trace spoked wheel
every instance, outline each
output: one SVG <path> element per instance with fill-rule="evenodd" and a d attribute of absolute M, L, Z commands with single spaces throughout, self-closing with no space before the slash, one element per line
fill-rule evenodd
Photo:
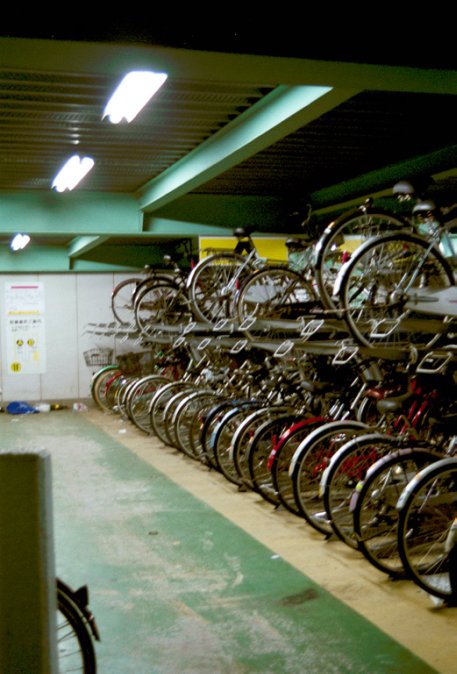
<path fill-rule="evenodd" d="M 370 467 L 365 478 L 357 487 L 351 502 L 351 508 L 353 515 L 354 532 L 358 543 L 358 549 L 373 566 L 393 578 L 404 578 L 405 572 L 398 548 L 398 515 L 397 502 L 404 488 L 423 466 L 436 460 L 436 455 L 424 450 L 404 449 L 392 453 L 382 458 Z"/>
<path fill-rule="evenodd" d="M 156 327 L 162 325 L 180 325 L 190 318 L 187 298 L 183 290 L 175 283 L 162 280 L 156 283 L 146 285 L 142 291 L 138 293 L 135 302 L 134 311 L 136 324 L 140 332 L 145 336 L 149 336 Z"/>
<path fill-rule="evenodd" d="M 388 235 L 369 241 L 359 249 L 343 269 L 335 287 L 348 328 L 359 344 L 370 347 L 383 346 L 415 345 L 426 348 L 432 346 L 444 331 L 445 316 L 415 311 L 415 302 L 428 292 L 446 288 L 454 285 L 453 274 L 445 258 L 433 247 L 419 237 L 403 232 Z"/>
<path fill-rule="evenodd" d="M 233 253 L 214 253 L 198 263 L 189 276 L 187 284 L 188 293 L 191 303 L 191 308 L 196 320 L 212 324 L 234 317 L 234 299 L 237 290 L 241 285 L 247 275 L 254 271 L 253 266 L 241 255 Z"/>
<path fill-rule="evenodd" d="M 285 338 L 290 335 L 290 331 L 285 331 L 285 325 L 290 324 L 292 328 L 295 321 L 297 327 L 295 331 L 299 331 L 300 325 L 297 321 L 302 317 L 308 314 L 318 303 L 317 297 L 310 283 L 300 274 L 284 267 L 272 267 L 255 272 L 247 279 L 239 291 L 236 302 L 236 309 L 241 328 L 246 336 L 253 340 L 261 338 Z"/>
<path fill-rule="evenodd" d="M 421 470 L 405 489 L 397 504 L 399 509 L 398 542 L 400 555 L 407 574 L 416 584 L 428 593 L 455 605 L 457 597 L 455 555 L 455 523 L 457 508 L 457 459 L 449 458 L 440 460 Z"/>
<path fill-rule="evenodd" d="M 329 309 L 336 308 L 333 297 L 333 289 L 336 278 L 342 266 L 368 238 L 384 234 L 391 230 L 403 229 L 408 226 L 407 222 L 397 215 L 381 209 L 374 209 L 366 204 L 342 215 L 327 226 L 316 245 L 315 275 L 320 297 L 325 307 Z"/>
<path fill-rule="evenodd" d="M 111 309 L 116 320 L 123 325 L 134 325 L 135 321 L 133 299 L 138 286 L 142 283 L 144 279 L 135 277 L 126 279 L 117 284 L 114 288 L 111 295 Z"/>
<path fill-rule="evenodd" d="M 285 414 L 269 420 L 260 426 L 255 433 L 249 446 L 247 460 L 250 478 L 254 490 L 259 494 L 268 502 L 274 505 L 280 505 L 281 501 L 274 485 L 269 459 L 272 451 L 282 434 L 286 432 L 289 428 L 301 420 L 303 416 L 299 414 L 289 414 Z"/>
<path fill-rule="evenodd" d="M 351 505 L 351 498 L 359 482 L 363 480 L 369 468 L 381 457 L 398 448 L 401 441 L 397 437 L 374 433 L 369 434 L 354 438 L 341 446 L 333 456 L 323 476 L 321 483 L 321 492 L 323 497 L 324 507 L 333 532 L 350 547 L 357 548 L 358 542 L 354 532 L 354 526 Z"/>
<path fill-rule="evenodd" d="M 97 629 L 93 617 L 87 609 L 79 604 L 77 600 L 78 593 L 72 591 L 58 579 L 57 584 L 57 645 L 58 667 L 59 674 L 75 673 L 88 674 L 96 674 L 96 660 L 93 639 L 99 639 Z M 77 592 L 85 591 L 84 587 Z"/>
<path fill-rule="evenodd" d="M 330 422 L 319 427 L 309 434 L 298 447 L 292 459 L 289 469 L 293 485 L 295 502 L 300 514 L 313 528 L 327 536 L 332 534 L 333 530 L 325 509 L 321 485 L 322 477 L 332 458 L 343 444 L 352 438 L 366 432 L 366 427 L 359 422 L 349 420 Z"/>

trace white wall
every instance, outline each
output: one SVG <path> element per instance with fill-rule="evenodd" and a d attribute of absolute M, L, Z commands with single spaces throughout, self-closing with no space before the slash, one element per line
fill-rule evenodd
<path fill-rule="evenodd" d="M 51 401 L 84 399 L 90 397 L 90 382 L 93 372 L 100 368 L 100 364 L 88 366 L 85 356 L 93 349 L 112 349 L 114 356 L 133 351 L 144 351 L 135 340 L 124 340 L 109 333 L 114 320 L 110 304 L 111 292 L 116 283 L 132 274 L 95 273 L 79 274 L 41 274 L 0 274 L 0 314 L 2 318 L 0 330 L 0 386 L 4 403 L 15 400 L 28 401 Z M 43 286 L 45 302 L 45 335 L 44 372 L 40 374 L 25 374 L 9 372 L 7 368 L 5 294 L 8 284 L 25 283 L 40 282 Z"/>

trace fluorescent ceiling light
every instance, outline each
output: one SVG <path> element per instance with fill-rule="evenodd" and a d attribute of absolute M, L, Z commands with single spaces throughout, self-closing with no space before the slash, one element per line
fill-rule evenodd
<path fill-rule="evenodd" d="M 103 114 L 103 118 L 108 117 L 111 122 L 115 124 L 119 123 L 124 119 L 128 122 L 132 121 L 140 111 L 163 84 L 167 78 L 167 74 L 163 73 L 156 73 L 152 71 L 133 71 L 125 76 L 110 99 L 106 106 Z"/>
<path fill-rule="evenodd" d="M 13 251 L 17 251 L 22 249 L 26 247 L 26 246 L 30 241 L 30 236 L 26 234 L 21 234 L 19 233 L 15 235 L 10 244 L 10 246 Z"/>
<path fill-rule="evenodd" d="M 52 186 L 56 191 L 61 192 L 68 190 L 72 190 L 92 168 L 95 162 L 91 157 L 84 157 L 82 158 L 78 155 L 73 155 L 65 164 L 54 179 Z"/>

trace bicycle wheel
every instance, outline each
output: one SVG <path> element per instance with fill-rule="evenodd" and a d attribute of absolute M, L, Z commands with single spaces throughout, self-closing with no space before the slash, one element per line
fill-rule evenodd
<path fill-rule="evenodd" d="M 285 267 L 270 267 L 251 274 L 242 285 L 236 297 L 236 311 L 241 327 L 244 323 L 248 328 L 242 328 L 245 335 L 252 340 L 267 338 L 286 338 L 291 332 L 284 329 L 284 321 L 292 322 L 307 314 L 318 304 L 317 297 L 310 283 L 300 274 Z M 300 331 L 300 324 L 297 323 L 296 333 Z"/>
<path fill-rule="evenodd" d="M 246 409 L 235 407 L 226 412 L 215 429 L 212 441 L 212 449 L 214 458 L 217 468 L 229 482 L 239 487 L 243 486 L 243 482 L 235 467 L 231 453 L 231 448 L 233 437 L 239 426 L 241 421 L 246 417 Z"/>
<path fill-rule="evenodd" d="M 454 533 L 451 529 L 457 514 L 457 458 L 446 458 L 437 461 L 423 469 L 412 479 L 401 495 L 397 505 L 399 512 L 398 535 L 398 546 L 401 559 L 408 576 L 427 593 L 454 604 L 457 597 L 457 590 L 451 582 L 451 573 L 454 578 L 455 566 L 450 564 L 450 556 L 454 557 L 455 547 Z"/>
<path fill-rule="evenodd" d="M 327 517 L 333 532 L 350 547 L 357 548 L 358 542 L 354 532 L 353 516 L 350 506 L 353 493 L 359 482 L 363 480 L 369 467 L 386 454 L 396 450 L 406 439 L 375 433 L 369 433 L 353 439 L 343 444 L 333 456 L 322 476 L 320 488 Z"/>
<path fill-rule="evenodd" d="M 123 325 L 134 325 L 135 323 L 133 300 L 135 293 L 138 287 L 144 280 L 143 278 L 133 277 L 119 282 L 114 288 L 111 294 L 111 309 L 116 320 Z"/>
<path fill-rule="evenodd" d="M 156 391 L 150 402 L 148 413 L 149 413 L 150 427 L 152 432 L 166 445 L 168 439 L 166 433 L 164 413 L 168 401 L 178 392 L 185 389 L 188 390 L 193 388 L 193 384 L 187 381 L 178 381 L 165 384 Z"/>
<path fill-rule="evenodd" d="M 310 434 L 314 430 L 328 423 L 328 419 L 317 417 L 301 420 L 289 428 L 281 435 L 271 451 L 268 460 L 268 465 L 271 475 L 274 490 L 278 495 L 279 502 L 288 510 L 296 515 L 300 515 L 299 509 L 296 503 L 293 488 L 293 483 L 289 470 L 292 458 L 298 447 Z"/>
<path fill-rule="evenodd" d="M 336 278 L 343 264 L 354 252 L 361 245 L 370 237 L 384 234 L 388 231 L 407 228 L 408 224 L 402 217 L 385 210 L 364 205 L 342 215 L 328 225 L 315 246 L 315 276 L 320 298 L 326 308 L 331 309 L 335 308 L 333 289 Z"/>
<path fill-rule="evenodd" d="M 324 535 L 330 536 L 333 531 L 324 507 L 323 497 L 320 488 L 322 476 L 332 457 L 345 442 L 356 436 L 367 432 L 366 427 L 358 421 L 332 421 L 313 431 L 299 445 L 291 460 L 289 471 L 292 481 L 295 501 L 300 514 L 311 526 Z"/>
<path fill-rule="evenodd" d="M 191 305 L 191 309 L 196 320 L 211 324 L 213 324 L 222 319 L 227 319 L 234 316 L 234 300 L 236 291 L 241 285 L 245 277 L 254 270 L 253 265 L 244 257 L 235 253 L 216 253 L 201 260 L 194 268 L 189 276 L 187 283 L 187 290 Z"/>
<path fill-rule="evenodd" d="M 170 378 L 159 374 L 152 374 L 141 378 L 129 389 L 126 404 L 126 411 L 129 418 L 135 425 L 138 429 L 146 433 L 151 433 L 151 426 L 149 409 L 152 398 L 159 389 L 170 382 Z"/>
<path fill-rule="evenodd" d="M 399 450 L 381 458 L 368 469 L 365 479 L 358 484 L 352 497 L 350 507 L 353 517 L 354 532 L 358 545 L 358 549 L 373 566 L 393 578 L 404 578 L 405 572 L 398 548 L 398 512 L 396 505 L 403 490 L 415 474 L 427 464 L 437 459 L 437 455 L 423 449 L 408 448 Z"/>
<path fill-rule="evenodd" d="M 258 428 L 253 437 L 248 449 L 247 460 L 249 474 L 253 490 L 262 496 L 265 500 L 273 505 L 278 506 L 281 502 L 278 494 L 275 488 L 272 475 L 270 457 L 280 437 L 285 433 L 293 426 L 303 420 L 303 415 L 298 413 L 286 413 L 275 418 L 268 420 Z"/>
<path fill-rule="evenodd" d="M 156 328 L 162 325 L 181 325 L 189 319 L 188 303 L 186 295 L 180 287 L 172 282 L 160 281 L 146 285 L 141 292 L 137 295 L 134 307 L 135 320 L 139 331 L 146 337 L 150 336 Z"/>
<path fill-rule="evenodd" d="M 414 310 L 414 298 L 421 290 L 446 288 L 454 284 L 452 271 L 444 257 L 422 238 L 401 231 L 373 239 L 364 244 L 341 271 L 341 275 L 335 286 L 349 330 L 359 344 L 370 347 L 381 346 L 415 345 L 427 348 L 437 341 L 444 328 L 444 316 L 421 313 Z"/>
<path fill-rule="evenodd" d="M 198 455 L 195 452 L 191 437 L 191 431 L 194 419 L 199 413 L 201 409 L 211 401 L 215 403 L 218 398 L 217 392 L 208 390 L 200 390 L 191 393 L 180 402 L 175 411 L 171 420 L 174 430 L 173 436 L 177 441 L 179 449 L 192 459 L 197 459 Z"/>
<path fill-rule="evenodd" d="M 107 404 L 106 399 L 107 384 L 112 379 L 115 374 L 122 374 L 122 371 L 118 365 L 108 365 L 95 373 L 91 380 L 90 389 L 92 398 L 99 408 L 104 411 L 109 411 L 110 409 Z"/>
<path fill-rule="evenodd" d="M 87 619 L 74 599 L 74 593 L 69 593 L 66 586 L 59 580 L 57 586 L 57 650 L 59 674 L 78 672 L 82 674 L 96 674 L 96 660 L 94 647 Z"/>
<path fill-rule="evenodd" d="M 253 412 L 248 411 L 247 415 L 238 426 L 233 436 L 230 451 L 230 456 L 232 460 L 236 471 L 241 479 L 244 486 L 250 489 L 253 488 L 248 462 L 249 447 L 258 428 L 266 421 L 276 416 L 284 414 L 288 410 L 283 407 L 268 406 L 268 407 L 263 406 Z"/>

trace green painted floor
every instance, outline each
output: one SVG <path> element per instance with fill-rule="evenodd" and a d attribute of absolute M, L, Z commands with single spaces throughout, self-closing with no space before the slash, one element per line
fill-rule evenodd
<path fill-rule="evenodd" d="M 88 420 L 87 416 L 70 410 L 17 417 L 0 414 L 2 449 L 30 448 L 47 450 L 52 458 L 55 551 L 57 573 L 71 585 L 89 584 L 92 605 L 103 639 L 97 646 L 99 674 L 314 674 L 423 674 L 435 671 L 214 510 L 164 476 Z"/>

